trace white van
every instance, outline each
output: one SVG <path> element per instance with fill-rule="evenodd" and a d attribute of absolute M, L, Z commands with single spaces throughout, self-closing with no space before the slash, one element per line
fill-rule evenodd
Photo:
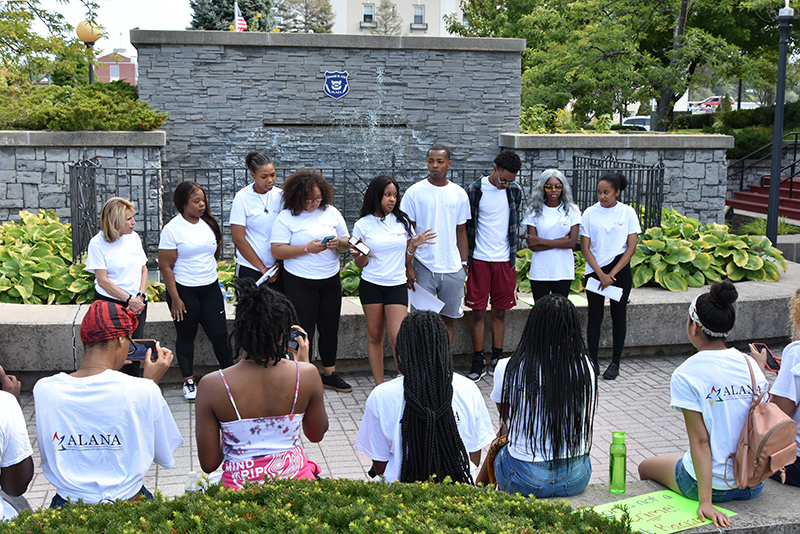
<path fill-rule="evenodd" d="M 622 126 L 638 126 L 643 127 L 646 131 L 650 131 L 650 116 L 633 116 L 623 119 Z"/>

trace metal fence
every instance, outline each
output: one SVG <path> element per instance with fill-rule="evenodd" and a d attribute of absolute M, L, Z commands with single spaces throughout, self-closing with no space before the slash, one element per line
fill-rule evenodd
<path fill-rule="evenodd" d="M 152 262 L 156 259 L 160 229 L 176 214 L 171 195 L 181 181 L 195 181 L 206 189 L 211 212 L 223 227 L 223 258 L 230 261 L 235 254 L 230 233 L 229 217 L 232 202 L 236 192 L 252 181 L 246 169 L 222 168 L 188 169 L 142 168 L 102 168 L 95 159 L 74 164 L 70 169 L 71 210 L 73 229 L 73 255 L 76 260 L 84 253 L 92 236 L 99 230 L 100 211 L 106 201 L 115 196 L 126 198 L 134 204 L 137 214 L 136 230 L 142 238 L 146 253 Z M 572 185 L 576 202 L 582 211 L 596 201 L 596 182 L 602 174 L 614 170 L 625 173 L 630 185 L 621 195 L 620 200 L 638 205 L 641 223 L 644 228 L 660 224 L 660 210 L 663 199 L 663 164 L 648 166 L 611 159 L 584 158 L 575 156 L 572 168 L 560 168 Z M 374 176 L 384 173 L 394 175 L 403 191 L 429 174 L 424 168 L 395 169 L 318 169 L 332 185 L 334 192 L 334 204 L 344 217 L 350 229 L 358 218 L 365 190 Z M 449 180 L 466 188 L 471 182 L 487 174 L 491 169 L 468 169 L 450 168 Z M 543 169 L 523 167 L 517 177 L 517 181 L 529 199 L 533 185 Z M 292 171 L 278 171 L 277 182 L 278 187 Z"/>

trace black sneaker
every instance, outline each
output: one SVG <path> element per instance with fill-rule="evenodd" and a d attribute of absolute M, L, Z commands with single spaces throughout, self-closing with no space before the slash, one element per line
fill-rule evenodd
<path fill-rule="evenodd" d="M 493 357 L 492 357 L 489 364 L 488 369 L 488 375 L 490 376 L 494 376 L 495 370 L 496 367 L 499 361 L 499 358 Z"/>
<path fill-rule="evenodd" d="M 485 361 L 483 357 L 476 354 L 473 358 L 472 366 L 470 372 L 466 377 L 474 382 L 478 381 L 486 375 L 486 370 Z"/>
<path fill-rule="evenodd" d="M 603 374 L 603 378 L 607 380 L 614 380 L 618 377 L 619 373 L 619 365 L 615 363 L 611 363 L 607 368 Z"/>
<path fill-rule="evenodd" d="M 340 392 L 352 392 L 353 388 L 346 382 L 345 382 L 337 372 L 333 372 L 332 374 L 327 376 L 323 375 L 321 377 L 324 389 L 329 389 L 334 390 Z"/>

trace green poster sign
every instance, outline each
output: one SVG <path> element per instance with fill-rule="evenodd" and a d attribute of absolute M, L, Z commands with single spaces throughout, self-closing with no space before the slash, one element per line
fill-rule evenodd
<path fill-rule="evenodd" d="M 697 517 L 698 502 L 687 498 L 669 490 L 664 490 L 600 505 L 594 507 L 594 511 L 612 517 L 620 517 L 623 512 L 619 507 L 627 507 L 633 529 L 645 534 L 667 534 L 693 528 L 706 523 L 712 523 L 708 519 L 702 520 Z M 715 507 L 729 516 L 737 515 L 735 513 L 719 507 Z"/>

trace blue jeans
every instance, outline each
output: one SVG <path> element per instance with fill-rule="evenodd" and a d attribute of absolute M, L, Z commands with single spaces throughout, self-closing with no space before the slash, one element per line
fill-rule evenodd
<path fill-rule="evenodd" d="M 800 486 L 800 457 L 796 457 L 795 463 L 785 466 L 785 470 L 786 476 L 785 484 L 793 486 Z M 781 477 L 779 472 L 769 477 L 780 482 Z"/>
<path fill-rule="evenodd" d="M 733 488 L 725 490 L 712 489 L 712 502 L 716 503 L 727 502 L 733 500 L 748 500 L 759 496 L 763 490 L 764 484 L 763 482 L 755 486 L 743 489 Z M 693 500 L 699 500 L 699 495 L 697 481 L 688 473 L 683 464 L 683 457 L 676 463 L 675 470 L 675 480 L 679 490 L 682 495 Z"/>
<path fill-rule="evenodd" d="M 71 502 L 62 497 L 56 493 L 51 501 L 50 508 L 62 508 Z M 140 496 L 149 501 L 153 501 L 155 500 L 151 492 L 142 486 L 138 494 L 130 499 L 132 500 L 136 497 Z"/>
<path fill-rule="evenodd" d="M 494 462 L 495 473 L 498 489 L 508 493 L 519 493 L 524 496 L 533 496 L 537 498 L 562 497 L 579 494 L 585 489 L 589 482 L 592 470 L 589 454 L 569 459 L 563 459 L 548 461 L 526 462 L 512 457 L 506 445 L 498 453 Z"/>

